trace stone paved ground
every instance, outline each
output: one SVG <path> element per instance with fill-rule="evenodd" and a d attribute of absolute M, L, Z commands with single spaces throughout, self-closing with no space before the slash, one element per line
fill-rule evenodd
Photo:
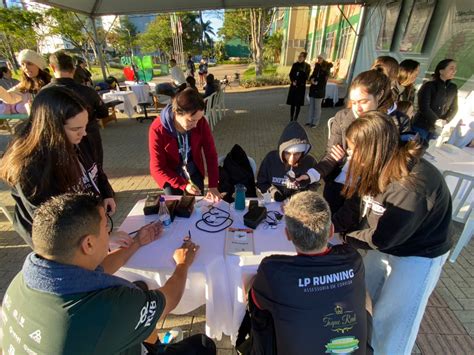
<path fill-rule="evenodd" d="M 414 353 L 431 354 L 462 354 L 473 353 L 474 345 L 474 247 L 472 243 L 463 250 L 456 264 L 447 264 L 427 310 L 421 327 Z M 276 143 L 289 118 L 289 108 L 285 104 L 287 89 L 269 89 L 242 92 L 233 87 L 226 95 L 227 115 L 215 126 L 214 135 L 219 155 L 223 155 L 228 152 L 234 143 L 240 144 L 259 164 L 268 150 L 276 148 Z M 117 194 L 118 211 L 114 217 L 116 227 L 120 224 L 137 200 L 144 198 L 148 192 L 157 187 L 148 174 L 147 132 L 150 122 L 141 124 L 133 120 L 121 117 L 117 123 L 112 122 L 102 131 L 105 151 L 105 169 Z M 29 249 L 15 233 L 3 214 L 0 214 L 0 297 L 2 298 L 10 281 L 19 270 Z M 180 326 L 188 333 L 204 332 L 205 320 L 204 306 L 187 315 L 179 316 L 170 315 L 159 325 L 161 334 L 174 326 Z M 323 112 L 323 123 L 318 129 L 307 129 L 313 146 L 313 153 L 316 158 L 320 158 L 327 139 L 327 129 L 325 123 L 338 110 L 325 108 Z M 227 336 L 218 343 L 219 355 L 235 354 Z M 5 187 L 0 184 L 0 201 L 12 211 L 13 203 Z M 0 133 L 0 151 L 4 150 L 9 139 L 8 135 Z M 300 123 L 306 118 L 308 107 L 303 107 L 300 116 Z M 453 235 L 457 239 L 461 231 L 460 226 L 455 226 Z"/>

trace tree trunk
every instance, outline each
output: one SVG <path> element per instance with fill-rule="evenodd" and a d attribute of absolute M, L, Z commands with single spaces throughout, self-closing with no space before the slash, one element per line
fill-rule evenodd
<path fill-rule="evenodd" d="M 263 57 L 263 41 L 265 26 L 265 18 L 264 14 L 266 9 L 259 8 L 257 9 L 250 9 L 251 28 L 252 40 L 252 50 L 254 54 L 256 77 L 261 76 L 263 73 L 264 62 Z"/>

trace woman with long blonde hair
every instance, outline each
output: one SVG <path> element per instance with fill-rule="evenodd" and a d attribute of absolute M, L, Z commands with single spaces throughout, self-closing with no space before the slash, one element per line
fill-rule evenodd
<path fill-rule="evenodd" d="M 30 112 L 30 107 L 35 96 L 43 86 L 47 85 L 51 80 L 51 75 L 46 70 L 47 66 L 47 62 L 41 55 L 34 51 L 29 49 L 23 49 L 18 56 L 18 61 L 21 66 L 21 79 L 19 84 L 8 90 L 7 90 L 0 86 L 0 99 L 6 103 L 11 105 L 20 103 L 20 102 L 24 104 L 26 112 Z"/>
<path fill-rule="evenodd" d="M 449 233 L 452 206 L 450 192 L 439 170 L 422 158 L 423 146 L 417 141 L 401 142 L 397 126 L 384 114 L 374 110 L 363 114 L 349 126 L 346 135 L 348 147 L 352 154 L 343 192 L 349 202 L 361 201 L 357 204 L 346 203 L 333 217 L 334 229 L 341 234 L 346 242 L 357 248 L 369 250 L 364 258 L 367 289 L 373 301 L 374 308 L 372 345 L 376 354 L 410 354 L 412 350 L 428 299 L 435 287 L 451 247 Z M 346 216 L 358 216 L 357 220 L 350 220 Z"/>

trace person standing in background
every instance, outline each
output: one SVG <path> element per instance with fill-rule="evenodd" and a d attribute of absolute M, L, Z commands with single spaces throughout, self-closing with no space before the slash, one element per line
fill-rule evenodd
<path fill-rule="evenodd" d="M 320 121 L 322 100 L 324 99 L 325 95 L 326 87 L 330 72 L 330 71 L 333 66 L 333 64 L 326 61 L 326 54 L 320 54 L 317 59 L 313 72 L 310 78 L 311 85 L 309 91 L 309 97 L 310 105 L 309 110 L 308 121 L 305 125 L 312 128 L 318 126 Z"/>
<path fill-rule="evenodd" d="M 304 61 L 307 56 L 307 52 L 301 52 L 298 57 L 298 61 L 293 64 L 289 74 L 290 82 L 290 86 L 286 104 L 290 106 L 290 121 L 297 121 L 301 106 L 304 106 L 305 93 L 306 87 L 306 83 L 310 75 L 311 69 L 310 65 Z"/>
<path fill-rule="evenodd" d="M 92 87 L 93 85 L 91 72 L 88 70 L 85 62 L 83 58 L 78 58 L 74 73 L 74 80 L 80 84 L 81 84 Z"/>
<path fill-rule="evenodd" d="M 199 76 L 199 85 L 202 87 L 204 87 L 205 82 L 208 72 L 208 65 L 207 61 L 203 58 L 202 58 L 199 65 L 199 72 L 198 70 Z"/>
<path fill-rule="evenodd" d="M 436 133 L 435 124 L 437 120 L 441 120 L 441 123 L 445 124 L 450 121 L 456 114 L 458 109 L 457 98 L 458 90 L 456 85 L 452 81 L 457 71 L 456 62 L 452 59 L 444 59 L 438 63 L 433 74 L 433 80 L 427 82 L 423 84 L 418 93 L 418 111 L 414 118 L 413 127 L 413 131 L 419 133 L 421 137 L 427 141 L 436 138 Z"/>
<path fill-rule="evenodd" d="M 187 67 L 187 77 L 190 76 L 192 76 L 194 79 L 195 69 L 195 65 L 191 55 L 188 56 Z"/>

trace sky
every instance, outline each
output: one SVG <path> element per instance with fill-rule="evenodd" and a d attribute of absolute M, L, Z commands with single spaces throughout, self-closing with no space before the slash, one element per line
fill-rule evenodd
<path fill-rule="evenodd" d="M 213 10 L 211 11 L 203 11 L 203 21 L 205 22 L 209 20 L 212 24 L 213 29 L 214 27 L 214 32 L 216 35 L 214 38 L 217 38 L 217 34 L 218 28 L 222 27 L 224 14 L 224 10 Z"/>

